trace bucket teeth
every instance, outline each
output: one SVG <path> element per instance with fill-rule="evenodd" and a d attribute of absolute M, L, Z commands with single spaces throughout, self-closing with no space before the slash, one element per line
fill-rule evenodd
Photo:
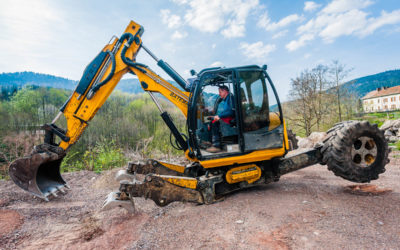
<path fill-rule="evenodd" d="M 66 193 L 63 187 L 61 186 L 59 186 L 57 187 L 58 191 L 59 191 L 63 194 L 65 194 Z"/>
<path fill-rule="evenodd" d="M 45 193 L 43 197 L 40 197 L 45 200 L 47 202 L 49 202 L 49 199 L 47 198 L 50 194 L 51 193 L 46 193 L 46 195 Z"/>
<path fill-rule="evenodd" d="M 135 208 L 134 203 L 131 199 L 123 200 L 120 199 L 121 193 L 119 192 L 111 192 L 107 197 L 105 201 L 101 210 L 103 211 L 110 210 L 116 207 L 120 207 L 126 209 L 128 212 L 133 213 L 135 212 Z"/>
<path fill-rule="evenodd" d="M 51 193 L 52 196 L 57 197 L 58 197 L 57 193 L 58 189 L 54 187 L 50 189 L 49 192 L 49 196 Z"/>

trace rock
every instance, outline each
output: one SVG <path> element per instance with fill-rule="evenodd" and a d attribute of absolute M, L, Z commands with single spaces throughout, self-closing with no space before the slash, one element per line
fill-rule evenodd
<path fill-rule="evenodd" d="M 308 138 L 312 140 L 315 143 L 323 141 L 323 140 L 326 136 L 326 133 L 324 132 L 313 132 Z"/>
<path fill-rule="evenodd" d="M 399 130 L 397 129 L 400 128 L 400 119 L 396 120 L 386 120 L 382 126 L 379 128 L 382 130 L 387 130 L 389 129 L 393 131 L 395 130 Z"/>
<path fill-rule="evenodd" d="M 386 131 L 385 129 L 384 135 L 387 136 L 395 136 L 395 135 L 391 130 L 387 129 Z"/>
<path fill-rule="evenodd" d="M 307 138 L 301 138 L 298 142 L 298 147 L 301 148 L 312 148 L 313 146 L 313 144 L 311 140 Z"/>
<path fill-rule="evenodd" d="M 400 138 L 396 136 L 390 136 L 386 139 L 391 143 L 396 142 L 400 140 Z"/>
<path fill-rule="evenodd" d="M 305 138 L 301 138 L 298 143 L 299 148 L 313 148 L 317 143 L 322 142 L 325 137 L 326 137 L 326 133 L 324 132 L 312 132 L 309 137 Z"/>
<path fill-rule="evenodd" d="M 395 120 L 386 120 L 382 126 L 379 128 L 382 130 L 386 130 L 392 127 L 393 127 L 394 123 L 397 121 Z"/>
<path fill-rule="evenodd" d="M 399 127 L 400 129 L 400 119 L 397 120 L 396 119 L 393 125 L 393 127 L 398 129 Z"/>
<path fill-rule="evenodd" d="M 243 224 L 245 222 L 242 220 L 237 220 L 236 223 L 239 224 Z"/>

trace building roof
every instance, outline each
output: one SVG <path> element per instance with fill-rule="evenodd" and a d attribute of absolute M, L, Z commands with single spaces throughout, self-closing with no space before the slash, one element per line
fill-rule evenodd
<path fill-rule="evenodd" d="M 385 88 L 372 91 L 368 93 L 363 97 L 360 99 L 368 99 L 380 97 L 389 95 L 400 94 L 400 85 L 398 86 L 397 86 L 389 88 Z"/>

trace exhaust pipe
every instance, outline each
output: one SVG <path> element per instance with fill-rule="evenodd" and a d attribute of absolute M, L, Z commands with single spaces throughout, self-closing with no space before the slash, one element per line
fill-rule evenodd
<path fill-rule="evenodd" d="M 11 178 L 16 185 L 34 195 L 47 201 L 50 194 L 57 198 L 57 192 L 65 193 L 64 188 L 70 188 L 60 174 L 60 166 L 62 161 L 66 154 L 62 148 L 48 144 L 40 144 L 42 145 L 35 146 L 30 155 L 16 160 L 11 163 L 9 167 L 9 174 Z"/>

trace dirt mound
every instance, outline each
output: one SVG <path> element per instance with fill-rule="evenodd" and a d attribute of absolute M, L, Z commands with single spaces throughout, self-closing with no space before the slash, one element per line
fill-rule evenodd
<path fill-rule="evenodd" d="M 345 191 L 353 194 L 360 195 L 382 195 L 388 193 L 393 191 L 390 189 L 384 188 L 380 188 L 375 185 L 367 184 L 363 184 L 365 185 L 352 185 L 345 187 Z"/>
<path fill-rule="evenodd" d="M 279 182 L 238 192 L 228 196 L 223 201 L 210 205 L 198 205 L 177 202 L 161 208 L 156 206 L 153 201 L 140 198 L 135 199 L 136 213 L 130 214 L 121 208 L 105 211 L 99 211 L 106 196 L 115 186 L 114 175 L 117 170 L 109 171 L 99 174 L 88 171 L 65 173 L 64 177 L 72 188 L 66 194 L 45 202 L 19 189 L 10 181 L 0 180 L 0 249 L 199 249 L 360 249 L 376 248 L 381 249 L 397 249 L 400 244 L 399 231 L 400 218 L 397 213 L 400 209 L 400 165 L 396 165 L 394 158 L 395 154 L 391 152 L 391 161 L 385 173 L 372 185 L 353 185 L 349 186 L 349 182 L 335 176 L 322 165 L 317 165 L 282 176 Z"/>
<path fill-rule="evenodd" d="M 0 237 L 6 236 L 6 235 L 11 233 L 17 229 L 23 224 L 24 220 L 23 216 L 22 216 L 17 212 L 13 210 L 4 209 L 0 209 Z"/>
<path fill-rule="evenodd" d="M 120 168 L 116 169 L 114 169 L 110 171 L 108 171 L 99 176 L 95 177 L 94 182 L 92 185 L 92 188 L 97 189 L 118 189 L 119 187 L 119 181 L 118 183 L 115 179 L 116 172 L 117 173 Z"/>

